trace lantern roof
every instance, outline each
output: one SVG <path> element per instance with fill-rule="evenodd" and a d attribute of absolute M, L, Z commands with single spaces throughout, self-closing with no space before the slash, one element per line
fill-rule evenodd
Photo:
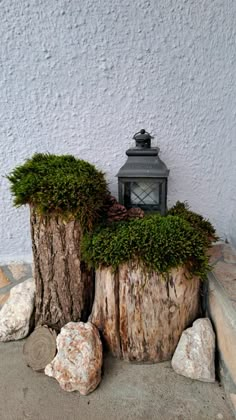
<path fill-rule="evenodd" d="M 168 178 L 169 172 L 164 162 L 159 158 L 158 154 L 160 149 L 151 147 L 151 140 L 153 137 L 143 129 L 136 133 L 133 138 L 135 139 L 136 143 L 136 147 L 128 149 L 126 152 L 128 158 L 126 162 L 120 169 L 117 175 L 118 178 Z"/>

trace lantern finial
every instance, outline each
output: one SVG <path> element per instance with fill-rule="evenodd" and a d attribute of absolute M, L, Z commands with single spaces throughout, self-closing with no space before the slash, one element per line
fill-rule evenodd
<path fill-rule="evenodd" d="M 134 134 L 133 139 L 135 139 L 136 143 L 136 147 L 139 148 L 150 148 L 151 146 L 151 139 L 153 138 L 149 133 L 144 130 L 146 129 L 141 129 L 140 131 Z"/>

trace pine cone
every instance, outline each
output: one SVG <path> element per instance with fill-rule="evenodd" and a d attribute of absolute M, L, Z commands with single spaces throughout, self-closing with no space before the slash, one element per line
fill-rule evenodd
<path fill-rule="evenodd" d="M 128 213 L 128 219 L 136 219 L 143 218 L 145 214 L 143 210 L 140 208 L 130 208 L 127 213 Z"/>
<path fill-rule="evenodd" d="M 127 218 L 127 211 L 125 207 L 117 202 L 116 202 L 108 209 L 107 214 L 107 219 L 109 223 L 117 221 L 126 220 Z"/>
<path fill-rule="evenodd" d="M 111 194 L 108 199 L 110 204 L 112 205 L 118 203 L 117 199 L 113 196 Z"/>
<path fill-rule="evenodd" d="M 109 193 L 108 193 L 105 199 L 102 210 L 102 214 L 107 218 L 107 214 L 111 206 L 112 208 L 113 204 L 117 203 L 117 202 L 116 198 Z"/>

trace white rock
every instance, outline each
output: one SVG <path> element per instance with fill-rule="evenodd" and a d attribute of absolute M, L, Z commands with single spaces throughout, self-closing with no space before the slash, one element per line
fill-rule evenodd
<path fill-rule="evenodd" d="M 185 330 L 182 334 L 171 363 L 174 370 L 177 373 L 190 378 L 206 382 L 215 382 L 215 335 L 210 320 L 207 318 L 203 318 L 195 321 L 192 327 Z"/>
<path fill-rule="evenodd" d="M 82 395 L 86 395 L 94 390 L 100 382 L 101 378 L 102 356 L 102 345 L 98 330 L 92 323 L 74 322 L 70 322 L 63 327 L 57 338 L 57 346 L 58 352 L 56 356 L 50 364 L 45 367 L 45 374 L 55 378 L 59 383 L 62 389 L 70 392 L 78 390 Z"/>
<path fill-rule="evenodd" d="M 23 338 L 27 336 L 29 332 L 30 322 L 34 307 L 35 295 L 35 283 L 33 279 L 29 279 L 19 284 L 11 289 L 9 298 L 0 311 L 0 341 L 7 341 L 18 340 Z"/>

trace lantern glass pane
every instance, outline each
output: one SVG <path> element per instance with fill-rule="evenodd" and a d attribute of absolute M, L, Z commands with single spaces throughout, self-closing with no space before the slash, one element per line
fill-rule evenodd
<path fill-rule="evenodd" d="M 160 204 L 160 192 L 159 183 L 147 180 L 143 181 L 133 182 L 131 182 L 130 189 L 130 195 L 131 205 L 133 206 L 152 205 L 156 206 Z"/>

